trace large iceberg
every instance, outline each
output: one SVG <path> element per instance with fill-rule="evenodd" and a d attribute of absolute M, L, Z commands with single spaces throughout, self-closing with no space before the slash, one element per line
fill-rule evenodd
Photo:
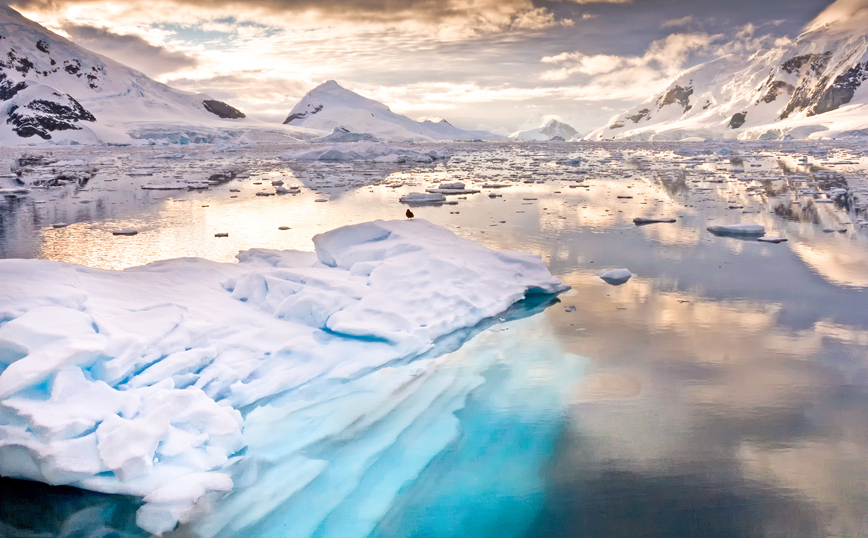
<path fill-rule="evenodd" d="M 316 252 L 253 250 L 240 253 L 237 265 L 194 259 L 169 260 L 123 271 L 107 271 L 42 260 L 0 260 L 0 414 L 0 475 L 142 497 L 137 522 L 146 531 L 158 534 L 192 518 L 207 501 L 234 489 L 230 468 L 243 461 L 250 438 L 248 416 L 261 425 L 275 396 L 290 401 L 281 408 L 304 433 L 290 442 L 296 448 L 375 420 L 385 405 L 376 388 L 384 366 L 429 352 L 439 340 L 502 313 L 531 293 L 554 294 L 567 288 L 547 270 L 540 258 L 526 253 L 493 251 L 422 220 L 367 223 L 345 227 L 314 237 Z M 353 396 L 350 408 L 340 403 L 340 419 L 321 424 L 317 409 L 336 405 L 335 393 L 348 383 L 372 387 Z M 319 472 L 315 460 L 286 465 L 298 484 Z M 413 369 L 410 380 L 422 374 Z"/>

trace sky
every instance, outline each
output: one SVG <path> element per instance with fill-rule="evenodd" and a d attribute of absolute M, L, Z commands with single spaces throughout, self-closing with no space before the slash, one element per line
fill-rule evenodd
<path fill-rule="evenodd" d="M 723 54 L 747 54 L 791 41 L 832 2 L 826 0 L 204 0 L 21 0 L 9 4 L 29 18 L 89 49 L 112 58 L 180 89 L 208 93 L 261 120 L 281 122 L 304 94 L 328 79 L 416 119 L 446 119 L 459 127 L 509 131 L 537 126 L 542 116 L 557 115 L 584 134 L 606 123 L 612 116 L 648 98 L 682 70 Z"/>

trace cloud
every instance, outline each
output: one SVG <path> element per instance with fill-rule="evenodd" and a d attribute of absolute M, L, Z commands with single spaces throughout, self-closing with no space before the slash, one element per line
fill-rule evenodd
<path fill-rule="evenodd" d="M 274 25 L 295 28 L 309 28 L 336 22 L 383 26 L 430 33 L 449 39 L 466 39 L 503 31 L 536 31 L 558 26 L 571 26 L 574 22 L 568 18 L 557 19 L 551 11 L 535 4 L 534 0 L 254 0 L 155 0 L 151 2 L 113 2 L 109 0 L 19 0 L 12 5 L 27 12 L 42 13 L 43 19 L 60 14 L 95 12 L 111 13 L 114 20 L 174 22 L 187 25 L 209 19 L 230 17 L 235 20 L 260 22 L 265 20 Z"/>
<path fill-rule="evenodd" d="M 844 30 L 849 29 L 864 29 L 868 23 L 868 0 L 837 0 L 829 6 L 819 15 L 806 26 L 806 30 L 815 30 L 824 26 L 839 27 Z"/>
<path fill-rule="evenodd" d="M 661 28 L 674 28 L 687 26 L 691 24 L 696 21 L 692 15 L 687 16 L 675 19 L 672 19 L 665 21 L 661 24 Z"/>
<path fill-rule="evenodd" d="M 93 51 L 111 58 L 119 62 L 137 69 L 153 77 L 187 68 L 195 67 L 198 63 L 195 58 L 179 51 L 172 51 L 161 45 L 153 45 L 140 36 L 129 34 L 125 35 L 115 33 L 106 28 L 72 23 L 66 23 L 60 27 L 73 41 Z"/>
<path fill-rule="evenodd" d="M 711 35 L 701 32 L 692 33 L 675 33 L 652 43 L 642 56 L 588 55 L 577 52 L 560 54 L 541 58 L 541 63 L 562 65 L 561 67 L 543 72 L 539 77 L 545 81 L 565 81 L 576 75 L 585 75 L 594 76 L 614 73 L 619 70 L 628 75 L 635 74 L 636 70 L 641 70 L 643 75 L 654 72 L 653 81 L 671 78 L 683 70 L 691 54 L 708 50 L 712 44 L 721 39 L 722 35 Z M 648 92 L 648 76 L 635 80 L 635 84 L 641 86 L 644 92 Z M 607 77 L 612 81 L 623 82 L 618 76 Z"/>

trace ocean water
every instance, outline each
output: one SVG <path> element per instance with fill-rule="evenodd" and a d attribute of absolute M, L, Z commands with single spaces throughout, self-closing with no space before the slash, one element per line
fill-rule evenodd
<path fill-rule="evenodd" d="M 269 413 L 249 413 L 245 431 L 250 443 L 244 458 L 232 471 L 237 488 L 226 498 L 208 500 L 195 519 L 170 533 L 177 536 L 456 537 L 868 537 L 868 229 L 862 226 L 868 158 L 858 146 L 795 143 L 726 145 L 664 144 L 472 144 L 453 147 L 453 160 L 433 165 L 297 164 L 277 161 L 278 148 L 258 148 L 219 155 L 185 147 L 184 158 L 166 158 L 156 149 L 89 150 L 96 175 L 83 186 L 65 185 L 0 202 L 0 256 L 44 258 L 117 269 L 184 255 L 231 262 L 238 251 L 255 247 L 312 250 L 311 236 L 338 226 L 380 218 L 405 218 L 399 195 L 443 182 L 464 181 L 483 192 L 450 198 L 455 205 L 411 207 L 415 214 L 493 248 L 527 250 L 540 255 L 571 290 L 557 297 L 529 300 L 500 317 L 442 340 L 434 351 L 392 366 L 417 380 L 384 414 L 349 437 L 323 440 L 300 460 L 281 459 L 280 408 L 292 405 L 292 396 L 273 402 Z M 141 536 L 133 521 L 137 500 L 4 480 L 0 489 L 0 533 L 4 536 Z M 225 170 L 251 175 L 198 191 L 145 191 L 140 183 L 199 178 Z M 774 245 L 708 233 L 707 225 L 756 222 L 789 241 Z M 612 287 L 595 276 L 600 271 L 625 267 L 635 274 L 626 284 Z M 303 187 L 299 195 L 259 196 L 277 179 Z M 635 226 L 634 217 L 673 217 L 676 223 Z M 112 229 L 138 229 L 136 237 L 112 236 Z M 50 175 L 49 165 L 31 173 Z"/>

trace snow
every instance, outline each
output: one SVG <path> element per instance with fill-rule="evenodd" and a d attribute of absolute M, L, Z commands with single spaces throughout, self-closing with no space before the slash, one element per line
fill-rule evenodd
<path fill-rule="evenodd" d="M 241 449 L 270 435 L 272 419 L 282 420 L 296 449 L 375 420 L 403 378 L 389 379 L 385 364 L 430 350 L 437 340 L 499 314 L 531 293 L 557 293 L 568 288 L 551 275 L 540 258 L 526 253 L 493 251 L 422 220 L 372 222 L 340 228 L 314 237 L 315 252 L 253 250 L 239 253 L 236 265 L 189 258 L 164 261 L 123 271 L 108 271 L 42 260 L 0 260 L 0 344 L 0 475 L 141 497 L 145 503 L 136 515 L 139 526 L 152 533 L 161 533 L 190 518 L 195 507 L 234 488 L 228 468 L 244 460 Z M 297 464 L 300 485 L 323 470 L 322 466 L 283 446 Z M 267 402 L 282 394 L 299 400 L 271 419 Z M 452 438 L 454 426 L 428 432 L 431 437 Z M 429 405 L 436 393 L 422 392 L 413 407 Z M 349 390 L 347 380 L 353 380 L 353 403 L 334 391 Z M 423 375 L 425 366 L 417 366 L 413 375 Z"/>
<path fill-rule="evenodd" d="M 429 163 L 439 160 L 448 159 L 450 155 L 446 150 L 434 148 L 422 151 L 392 144 L 364 141 L 346 143 L 328 144 L 313 149 L 293 150 L 284 153 L 279 157 L 283 160 L 352 161 L 369 161 L 389 163 Z"/>
<path fill-rule="evenodd" d="M 0 122 L 0 142 L 4 145 L 83 144 L 183 144 L 199 142 L 222 142 L 232 144 L 243 144 L 253 140 L 274 139 L 288 141 L 310 138 L 324 134 L 310 129 L 268 123 L 249 118 L 237 119 L 224 119 L 208 111 L 203 102 L 212 100 L 210 96 L 177 90 L 151 79 L 144 74 L 105 57 L 91 52 L 29 20 L 8 6 L 0 6 L 0 23 L 4 38 L 0 43 L 0 53 L 8 62 L 7 68 L 0 68 L 0 73 L 11 87 L 23 83 L 27 86 L 6 102 L 6 116 L 12 106 L 18 106 L 16 111 L 31 119 L 39 116 L 60 117 L 54 114 L 25 106 L 35 101 L 44 100 L 66 106 L 76 100 L 95 120 L 68 121 L 74 127 L 49 132 L 50 140 L 37 136 L 21 137 L 7 121 Z"/>
<path fill-rule="evenodd" d="M 311 90 L 291 111 L 284 123 L 288 125 L 310 128 L 333 133 L 331 136 L 343 137 L 338 134 L 341 130 L 351 133 L 366 133 L 384 141 L 407 141 L 428 142 L 442 140 L 496 140 L 502 137 L 483 131 L 473 131 L 456 128 L 444 120 L 436 123 L 429 121 L 418 122 L 406 116 L 392 112 L 385 104 L 366 98 L 341 86 L 334 80 L 330 80 Z"/>
<path fill-rule="evenodd" d="M 868 60 L 868 26 L 843 18 L 827 17 L 827 23 L 811 23 L 797 39 L 768 50 L 760 50 L 751 55 L 725 55 L 686 70 L 672 80 L 668 86 L 626 112 L 616 116 L 606 125 L 586 137 L 593 140 L 629 139 L 634 140 L 713 140 L 717 139 L 768 140 L 867 137 L 868 133 L 868 89 L 864 75 Z M 834 6 L 852 0 L 839 0 Z"/>
<path fill-rule="evenodd" d="M 740 223 L 740 224 L 708 226 L 707 230 L 717 235 L 753 236 L 761 236 L 765 234 L 765 227 L 755 223 Z"/>
<path fill-rule="evenodd" d="M 597 276 L 607 283 L 616 286 L 626 283 L 633 275 L 628 269 L 622 268 L 599 273 Z"/>

